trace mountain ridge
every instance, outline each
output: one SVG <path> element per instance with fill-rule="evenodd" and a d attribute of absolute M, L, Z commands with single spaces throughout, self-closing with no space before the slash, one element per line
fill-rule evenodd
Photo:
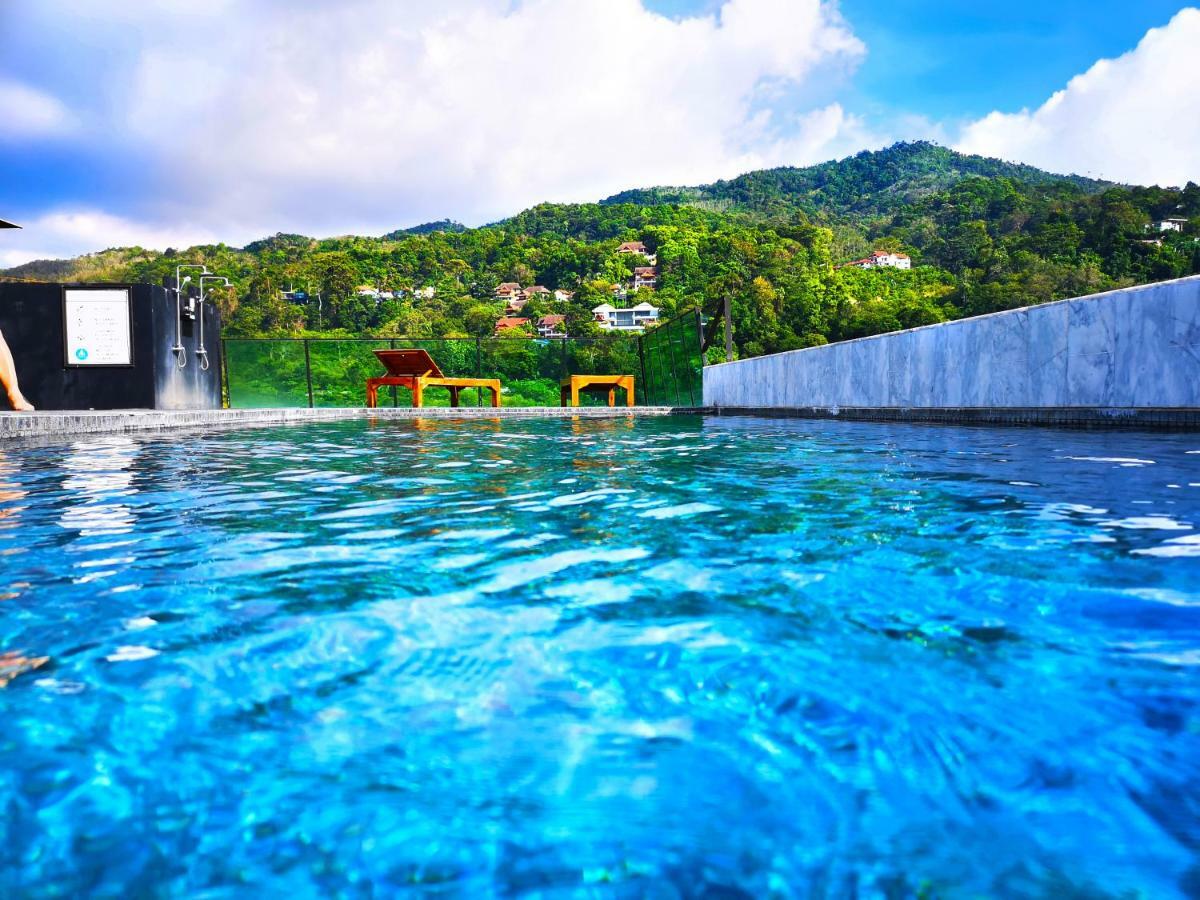
<path fill-rule="evenodd" d="M 751 171 L 732 178 L 695 186 L 662 186 L 629 189 L 599 200 L 600 205 L 715 202 L 728 201 L 737 206 L 753 208 L 770 200 L 788 196 L 808 199 L 813 212 L 822 206 L 811 202 L 814 192 L 834 190 L 844 199 L 845 182 L 851 179 L 875 193 L 894 192 L 897 185 L 905 183 L 931 191 L 967 177 L 1005 178 L 1037 185 L 1070 184 L 1090 194 L 1111 188 L 1128 186 L 1073 174 L 1057 174 L 1026 164 L 958 152 L 929 141 L 897 142 L 881 150 L 865 150 L 851 156 L 803 167 L 783 166 Z"/>
<path fill-rule="evenodd" d="M 873 211 L 869 199 L 873 196 L 896 198 L 888 209 L 970 177 L 1008 178 L 1035 185 L 1071 185 L 1086 193 L 1131 186 L 1079 176 L 1055 174 L 1031 165 L 962 153 L 929 141 L 898 142 L 881 150 L 865 150 L 853 155 L 807 166 L 783 166 L 753 170 L 731 178 L 693 186 L 661 186 L 627 189 L 599 200 L 580 204 L 540 203 L 507 217 L 477 228 L 503 228 L 534 211 L 549 208 L 567 209 L 590 206 L 688 206 L 704 210 L 788 214 L 795 209 L 824 220 L 860 210 Z M 386 241 L 439 233 L 459 234 L 475 230 L 455 220 L 446 218 L 386 232 L 380 239 Z M 301 245 L 357 235 L 339 235 L 320 239 L 298 234 L 277 233 L 246 243 L 241 249 L 253 253 L 287 244 Z M 52 263 L 67 263 L 130 247 L 112 247 L 73 257 L 41 259 L 0 270 L 0 274 L 19 276 L 31 267 L 47 271 Z M 832 202 L 818 203 L 813 200 L 814 192 L 832 192 L 843 202 L 837 209 Z M 856 202 L 847 197 L 847 181 L 861 185 L 855 193 Z M 935 165 L 939 161 L 945 168 L 938 179 Z M 710 210 L 707 205 L 726 205 L 724 210 Z M 786 197 L 804 197 L 788 204 Z M 53 266 L 60 273 L 70 267 Z"/>
<path fill-rule="evenodd" d="M 783 166 L 691 188 L 634 189 L 589 204 L 538 204 L 502 221 L 470 230 L 446 219 L 393 231 L 379 237 L 346 235 L 320 239 L 294 234 L 276 234 L 235 248 L 220 244 L 162 251 L 117 247 L 69 260 L 34 262 L 9 270 L 8 277 L 64 281 L 163 282 L 180 263 L 201 263 L 233 280 L 233 291 L 213 293 L 224 310 L 227 336 L 376 335 L 412 338 L 491 334 L 506 305 L 497 288 L 503 281 L 567 292 L 560 306 L 541 291 L 520 313 L 525 318 L 564 313 L 571 335 L 598 335 L 594 308 L 605 302 L 623 303 L 634 286 L 634 267 L 648 265 L 645 255 L 618 250 L 624 242 L 641 242 L 657 262 L 651 299 L 665 317 L 697 305 L 715 315 L 729 299 L 738 352 L 753 355 L 857 337 L 1200 272 L 1200 185 L 1177 189 L 1125 186 L 967 155 L 922 141 L 801 168 Z M 877 268 L 863 262 L 875 249 L 907 254 L 912 269 Z"/>

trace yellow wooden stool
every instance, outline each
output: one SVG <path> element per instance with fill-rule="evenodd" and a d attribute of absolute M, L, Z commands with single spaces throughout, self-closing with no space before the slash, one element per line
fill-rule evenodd
<path fill-rule="evenodd" d="M 626 404 L 629 408 L 635 405 L 635 396 L 634 375 L 571 375 L 560 382 L 560 406 L 568 406 L 579 407 L 579 392 L 600 393 L 607 392 L 608 407 L 615 406 L 616 388 L 624 389 L 626 396 Z"/>

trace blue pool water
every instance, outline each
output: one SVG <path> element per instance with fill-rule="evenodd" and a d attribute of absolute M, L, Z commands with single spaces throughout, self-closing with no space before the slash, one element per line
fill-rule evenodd
<path fill-rule="evenodd" d="M 104 437 L 62 446 L 0 447 L 0 649 L 11 673 L 48 657 L 0 690 L 0 895 L 126 896 L 649 896 L 654 897 L 1187 896 L 1200 890 L 1200 437 L 676 417 L 639 419 L 335 424 L 164 437 Z"/>

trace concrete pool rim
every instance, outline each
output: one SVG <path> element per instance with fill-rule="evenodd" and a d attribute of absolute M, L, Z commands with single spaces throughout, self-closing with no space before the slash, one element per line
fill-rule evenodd
<path fill-rule="evenodd" d="M 905 424 L 1041 427 L 1098 430 L 1200 431 L 1200 408 L 931 408 L 745 407 L 639 407 L 513 407 L 494 409 L 489 407 L 361 408 L 273 408 L 225 410 L 140 410 L 0 412 L 0 441 L 25 439 L 66 441 L 83 435 L 288 425 L 355 420 L 408 421 L 420 419 L 463 420 L 554 418 L 609 419 L 631 417 L 689 415 L 816 419 Z"/>

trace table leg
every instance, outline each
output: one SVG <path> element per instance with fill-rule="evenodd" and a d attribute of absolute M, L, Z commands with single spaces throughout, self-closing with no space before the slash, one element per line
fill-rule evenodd
<path fill-rule="evenodd" d="M 607 400 L 607 404 L 610 408 L 615 406 L 615 397 L 616 391 L 615 387 L 611 387 L 608 391 Z"/>
<path fill-rule="evenodd" d="M 368 379 L 366 386 L 366 401 L 367 408 L 376 408 L 377 404 L 377 395 L 378 387 L 373 380 Z"/>
<path fill-rule="evenodd" d="M 412 391 L 413 399 L 412 404 L 414 408 L 419 408 L 423 406 L 423 386 L 421 378 L 418 378 L 414 380 Z"/>
<path fill-rule="evenodd" d="M 633 407 L 635 404 L 635 396 L 634 379 L 630 378 L 625 382 L 626 402 L 627 407 Z"/>
<path fill-rule="evenodd" d="M 571 407 L 580 407 L 579 387 L 576 382 L 572 381 L 571 386 Z"/>
<path fill-rule="evenodd" d="M 492 408 L 499 408 L 501 405 L 500 390 L 498 386 L 488 386 L 492 396 Z"/>
<path fill-rule="evenodd" d="M 451 407 L 455 408 L 459 407 L 459 393 L 460 389 L 457 387 L 449 387 L 451 403 Z"/>

